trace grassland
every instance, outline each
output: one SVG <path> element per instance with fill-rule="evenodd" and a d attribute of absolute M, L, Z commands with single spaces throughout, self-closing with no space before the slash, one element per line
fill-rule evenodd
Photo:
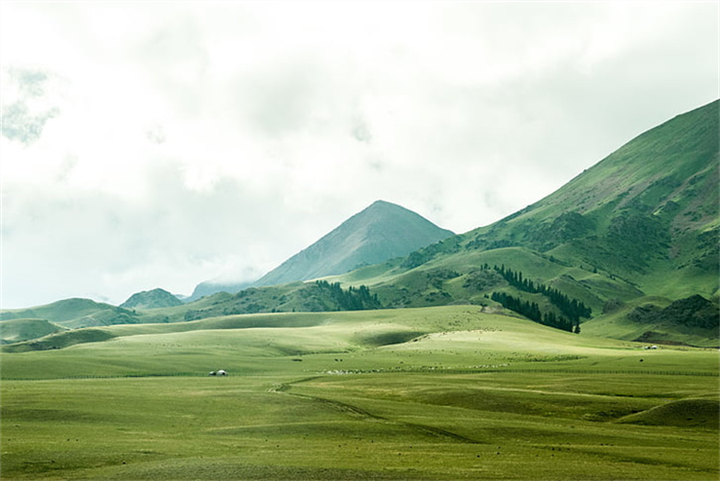
<path fill-rule="evenodd" d="M 1 479 L 37 479 L 527 479 L 718 479 L 718 350 L 663 346 L 647 351 L 642 344 L 560 332 L 515 317 L 482 311 L 478 306 L 447 307 L 378 311 L 231 316 L 177 324 L 125 325 L 64 332 L 55 336 L 80 336 L 65 348 L 0 354 L 2 380 Z M 208 370 L 227 369 L 229 377 L 208 377 Z"/>

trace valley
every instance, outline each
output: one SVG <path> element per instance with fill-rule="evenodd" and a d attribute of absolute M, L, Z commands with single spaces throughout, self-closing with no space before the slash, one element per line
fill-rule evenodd
<path fill-rule="evenodd" d="M 718 101 L 672 119 L 637 137 L 548 197 L 490 225 L 456 235 L 399 206 L 379 200 L 254 283 L 201 283 L 187 300 L 160 288 L 136 293 L 120 306 L 79 298 L 62 299 L 47 305 L 0 311 L 0 480 L 106 479 L 137 480 L 258 479 L 281 480 L 476 480 L 480 479 L 555 480 L 715 480 L 719 477 L 720 423 L 718 271 L 720 214 L 718 210 Z M 229 376 L 207 375 L 225 369 Z"/>
<path fill-rule="evenodd" d="M 2 354 L 2 479 L 641 479 L 716 479 L 718 474 L 718 350 L 665 345 L 649 351 L 644 344 L 567 333 L 504 313 L 467 306 L 319 313 L 290 313 L 229 316 L 183 323 L 123 325 L 102 327 L 103 336 L 81 340 L 67 348 Z M 227 369 L 228 377 L 208 377 L 209 370 Z"/>

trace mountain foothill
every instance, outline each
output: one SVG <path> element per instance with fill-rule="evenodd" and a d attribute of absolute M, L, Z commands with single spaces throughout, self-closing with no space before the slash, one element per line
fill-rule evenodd
<path fill-rule="evenodd" d="M 482 309 L 537 321 L 565 319 L 576 333 L 648 343 L 684 344 L 707 347 L 718 346 L 719 178 L 719 101 L 677 116 L 633 139 L 547 197 L 497 222 L 457 235 L 415 213 L 391 202 L 377 201 L 254 282 L 242 284 L 202 282 L 185 302 L 163 289 L 139 292 L 118 307 L 85 299 L 66 299 L 48 305 L 0 312 L 3 349 L 43 349 L 53 339 L 80 328 L 94 329 L 115 324 L 172 323 L 237 314 L 372 309 L 395 309 L 460 304 L 475 305 Z"/>

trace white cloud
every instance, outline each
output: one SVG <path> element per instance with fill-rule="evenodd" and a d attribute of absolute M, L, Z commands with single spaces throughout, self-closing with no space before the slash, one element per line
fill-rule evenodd
<path fill-rule="evenodd" d="M 717 4 L 703 3 L 406 2 L 32 3 L 4 3 L 0 26 L 3 113 L 24 121 L 28 143 L 4 129 L 1 139 L 3 185 L 3 303 L 10 307 L 35 304 L 73 295 L 101 297 L 119 303 L 135 291 L 160 286 L 188 294 L 197 282 L 219 276 L 260 276 L 378 198 L 399 203 L 458 233 L 486 224 L 540 199 L 644 129 L 718 97 Z M 21 99 L 27 110 L 9 108 Z"/>

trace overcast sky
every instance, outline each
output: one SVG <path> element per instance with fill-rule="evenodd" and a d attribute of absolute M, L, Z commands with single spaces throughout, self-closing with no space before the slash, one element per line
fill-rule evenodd
<path fill-rule="evenodd" d="M 246 280 L 256 279 L 379 198 L 402 205 L 459 234 L 495 221 L 542 198 L 643 131 L 718 97 L 718 2 L 596 2 L 592 3 L 492 2 L 16 2 L 3 1 L 0 6 L 0 59 L 2 70 L 2 308 L 14 308 L 42 304 L 69 297 L 87 297 L 119 304 L 136 291 L 158 287 L 189 295 L 198 282 L 219 277 Z"/>

